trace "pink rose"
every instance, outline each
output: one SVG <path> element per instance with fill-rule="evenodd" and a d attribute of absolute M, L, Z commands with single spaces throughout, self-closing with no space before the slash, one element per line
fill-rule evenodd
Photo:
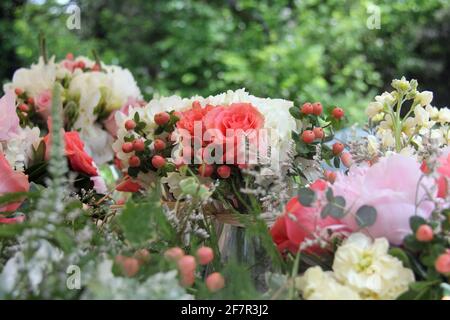
<path fill-rule="evenodd" d="M 228 149 L 225 144 L 224 151 L 225 162 L 228 163 L 234 159 L 234 163 L 247 164 L 240 162 L 239 155 L 245 154 L 245 144 L 242 138 L 244 132 L 251 146 L 256 146 L 255 151 L 259 148 L 265 148 L 258 144 L 258 135 L 259 131 L 264 125 L 264 117 L 251 103 L 234 103 L 229 106 L 219 106 L 214 108 L 205 115 L 203 121 L 206 130 L 214 130 L 212 136 L 214 136 L 214 143 L 222 143 L 234 146 Z M 226 131 L 230 130 L 231 134 Z"/>
<path fill-rule="evenodd" d="M 422 174 L 419 163 L 414 158 L 396 154 L 389 157 L 382 158 L 372 166 L 359 167 L 353 166 L 347 175 L 339 172 L 335 182 L 332 187 L 335 195 L 342 196 L 346 199 L 346 208 L 349 212 L 342 221 L 352 230 L 358 229 L 355 219 L 355 212 L 363 205 L 373 206 L 377 212 L 376 223 L 365 230 L 371 237 L 386 237 L 393 245 L 400 245 L 406 235 L 410 233 L 409 218 L 416 213 L 416 189 L 418 203 L 425 194 L 424 187 L 431 188 L 434 182 L 427 178 L 421 180 L 421 187 L 417 190 L 419 181 Z M 425 218 L 429 217 L 434 207 L 431 201 L 422 201 L 417 208 L 417 214 Z"/>
<path fill-rule="evenodd" d="M 50 116 L 51 112 L 52 96 L 52 94 L 50 90 L 46 90 L 42 92 L 35 98 L 36 110 L 44 119 L 46 119 Z"/>
<path fill-rule="evenodd" d="M 192 108 L 188 110 L 181 113 L 181 117 L 177 124 L 177 128 L 187 130 L 192 137 L 194 134 L 194 126 L 195 122 L 202 122 L 202 126 L 203 132 L 205 131 L 205 126 L 203 125 L 203 121 L 205 117 L 209 112 L 215 108 L 215 107 L 211 105 L 207 105 L 203 108 L 198 101 L 193 101 Z"/>
<path fill-rule="evenodd" d="M 10 193 L 19 192 L 27 192 L 29 189 L 29 184 L 27 176 L 23 173 L 14 171 L 5 157 L 1 152 L 0 154 L 0 196 Z M 13 211 L 20 207 L 21 202 L 17 202 L 1 206 L 0 207 L 0 212 L 4 212 Z M 1 219 L 6 219 L 5 217 Z"/>
<path fill-rule="evenodd" d="M 16 112 L 15 98 L 15 94 L 12 90 L 8 90 L 4 96 L 0 100 L 0 141 L 5 141 L 10 139 L 12 135 L 18 132 L 19 126 L 19 118 Z"/>
<path fill-rule="evenodd" d="M 323 230 L 326 229 L 334 231 L 347 231 L 339 220 L 329 216 L 323 219 L 320 216 L 321 209 L 324 204 L 325 192 L 328 186 L 326 182 L 322 180 L 318 180 L 309 187 L 315 191 L 318 197 L 318 201 L 311 207 L 305 207 L 299 202 L 297 197 L 292 198 L 286 206 L 285 214 L 277 219 L 270 231 L 273 240 L 281 253 L 287 250 L 295 254 L 298 250 L 300 245 L 306 240 L 315 238 L 313 234 L 319 228 Z M 310 253 L 320 253 L 324 250 L 317 245 L 313 245 L 305 250 Z"/>
<path fill-rule="evenodd" d="M 103 121 L 104 126 L 109 133 L 114 137 L 116 137 L 118 128 L 116 122 L 115 118 L 115 114 L 118 112 L 122 112 L 123 114 L 128 115 L 130 107 L 139 107 L 145 105 L 145 102 L 141 100 L 131 97 L 129 97 L 127 102 L 122 106 L 120 110 L 116 110 L 112 112 L 111 113 L 106 120 Z"/>

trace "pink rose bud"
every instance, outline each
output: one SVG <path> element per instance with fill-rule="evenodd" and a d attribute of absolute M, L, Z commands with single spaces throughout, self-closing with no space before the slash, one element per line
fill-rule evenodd
<path fill-rule="evenodd" d="M 213 250 L 209 247 L 200 247 L 197 251 L 197 253 L 196 254 L 200 265 L 206 265 L 210 263 L 214 258 L 214 254 Z"/>
<path fill-rule="evenodd" d="M 182 248 L 177 247 L 173 247 L 165 251 L 164 256 L 167 259 L 175 262 L 181 259 L 185 254 L 185 253 Z"/>
<path fill-rule="evenodd" d="M 209 291 L 214 292 L 216 292 L 222 289 L 225 285 L 225 281 L 223 277 L 220 273 L 216 272 L 211 274 L 206 278 L 206 285 Z"/>

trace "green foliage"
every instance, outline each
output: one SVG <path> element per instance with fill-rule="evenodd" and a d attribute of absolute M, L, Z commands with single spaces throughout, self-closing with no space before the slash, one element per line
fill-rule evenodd
<path fill-rule="evenodd" d="M 209 1 L 187 0 L 156 0 L 152 1 L 88 0 L 76 1 L 81 9 L 81 30 L 68 30 L 65 25 L 67 18 L 66 7 L 52 0 L 39 4 L 24 1 L 2 2 L 0 26 L 1 41 L 0 80 L 10 79 L 14 70 L 37 60 L 38 48 L 37 31 L 42 30 L 47 36 L 49 53 L 61 58 L 68 52 L 93 56 L 89 53 L 94 48 L 106 63 L 119 63 L 131 69 L 148 99 L 155 94 L 207 95 L 230 89 L 245 87 L 255 95 L 287 98 L 298 102 L 319 101 L 329 107 L 336 105 L 344 107 L 351 121 L 364 119 L 364 109 L 371 97 L 393 78 L 404 75 L 418 79 L 426 89 L 435 91 L 438 105 L 448 104 L 448 67 L 449 41 L 448 24 L 450 13 L 449 2 L 444 0 L 376 1 L 381 13 L 380 29 L 368 29 L 366 23 L 371 14 L 366 10 L 371 1 L 336 0 L 278 1 L 258 0 Z"/>

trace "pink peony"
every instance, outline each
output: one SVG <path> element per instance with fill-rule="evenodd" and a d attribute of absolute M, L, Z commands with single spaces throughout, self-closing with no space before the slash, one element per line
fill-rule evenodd
<path fill-rule="evenodd" d="M 0 141 L 5 141 L 10 139 L 12 135 L 18 132 L 19 126 L 19 118 L 16 112 L 15 95 L 13 91 L 9 90 L 0 100 Z"/>
<path fill-rule="evenodd" d="M 355 212 L 363 205 L 373 206 L 377 211 L 376 223 L 365 230 L 371 237 L 386 237 L 393 245 L 400 245 L 403 241 L 404 237 L 411 232 L 408 219 L 416 213 L 416 191 L 418 187 L 419 180 L 422 175 L 420 165 L 414 158 L 396 154 L 389 157 L 382 158 L 372 166 L 359 167 L 353 166 L 347 175 L 339 173 L 332 188 L 336 196 L 343 196 L 346 200 L 346 207 L 349 212 L 342 221 L 352 230 L 358 229 L 355 219 Z M 422 201 L 417 209 L 417 214 L 425 218 L 429 217 L 433 209 L 433 204 L 428 201 Z M 433 181 L 426 178 L 421 180 L 421 186 L 418 191 L 418 202 L 424 197 L 425 193 L 424 187 L 431 189 Z"/>
<path fill-rule="evenodd" d="M 52 94 L 50 90 L 45 90 L 42 92 L 35 98 L 36 110 L 44 119 L 46 119 L 50 116 L 51 112 L 52 96 Z"/>
<path fill-rule="evenodd" d="M 27 192 L 29 189 L 29 184 L 27 176 L 23 173 L 14 171 L 5 157 L 1 152 L 0 154 L 0 196 L 10 193 L 19 192 Z M 0 206 L 0 212 L 15 211 L 21 204 L 21 202 L 18 202 Z"/>

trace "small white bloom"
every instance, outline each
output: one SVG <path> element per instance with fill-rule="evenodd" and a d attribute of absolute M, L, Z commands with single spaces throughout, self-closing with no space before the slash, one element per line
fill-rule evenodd
<path fill-rule="evenodd" d="M 430 104 L 433 99 L 433 92 L 427 91 L 422 91 L 424 92 L 417 93 L 416 97 L 415 95 L 415 100 L 422 106 L 426 106 Z"/>

